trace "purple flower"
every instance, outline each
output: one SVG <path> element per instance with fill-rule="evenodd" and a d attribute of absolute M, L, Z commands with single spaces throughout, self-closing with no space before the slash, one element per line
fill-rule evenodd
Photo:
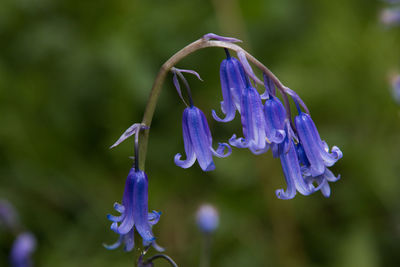
<path fill-rule="evenodd" d="M 15 240 L 12 246 L 10 256 L 10 263 L 12 267 L 29 267 L 33 266 L 31 258 L 32 253 L 35 251 L 36 247 L 36 240 L 34 236 L 29 232 L 26 232 L 19 234 Z"/>
<path fill-rule="evenodd" d="M 221 108 L 222 112 L 226 115 L 224 119 L 219 118 L 214 110 L 212 110 L 212 115 L 215 120 L 221 122 L 228 122 L 233 120 L 237 109 L 240 114 L 241 96 L 242 92 L 246 86 L 246 78 L 244 70 L 242 64 L 235 57 L 231 57 L 227 49 L 225 49 L 227 55 L 227 59 L 223 60 L 220 67 L 220 76 L 223 99 L 221 102 Z"/>
<path fill-rule="evenodd" d="M 278 198 L 283 199 L 291 199 L 295 196 L 297 191 L 303 195 L 308 195 L 313 193 L 317 190 L 312 183 L 309 183 L 304 180 L 302 173 L 298 156 L 294 142 L 288 129 L 285 139 L 283 143 L 279 144 L 279 155 L 287 186 L 287 190 L 280 189 L 276 190 L 276 194 Z M 291 124 L 287 123 L 287 128 L 289 128 Z"/>
<path fill-rule="evenodd" d="M 340 179 L 340 175 L 339 174 L 336 178 L 334 175 L 328 168 L 325 168 L 325 170 L 323 174 L 315 177 L 311 176 L 311 175 L 307 168 L 303 167 L 302 168 L 303 177 L 308 184 L 317 183 L 317 190 L 319 189 L 323 195 L 323 196 L 328 198 L 330 196 L 331 192 L 330 185 L 329 187 L 329 182 L 335 182 L 339 180 Z"/>
<path fill-rule="evenodd" d="M 304 152 L 309 163 L 309 169 L 311 176 L 315 177 L 321 175 L 325 172 L 325 167 L 333 166 L 336 162 L 338 160 L 342 157 L 342 153 L 339 148 L 335 146 L 332 148 L 332 152 L 329 152 L 329 147 L 325 142 L 321 140 L 318 132 L 314 123 L 311 118 L 308 114 L 304 113 L 299 110 L 299 114 L 295 118 L 295 124 L 300 142 L 303 148 L 304 148 Z"/>
<path fill-rule="evenodd" d="M 264 107 L 265 118 L 265 122 L 266 138 L 273 148 L 274 147 L 283 142 L 286 135 L 284 130 L 285 126 L 286 114 L 285 108 L 278 98 L 274 96 L 270 96 L 266 101 Z M 273 153 L 275 158 L 277 155 L 273 152 L 277 149 L 272 148 Z"/>
<path fill-rule="evenodd" d="M 266 141 L 266 131 L 265 127 L 266 125 L 264 115 L 263 108 L 260 96 L 256 89 L 252 87 L 249 81 L 247 81 L 247 87 L 242 91 L 241 102 L 241 119 L 243 130 L 244 138 L 236 138 L 235 133 L 228 142 L 233 146 L 241 148 L 249 148 L 251 152 L 255 154 L 259 154 L 263 153 L 267 151 L 269 147 Z"/>
<path fill-rule="evenodd" d="M 196 214 L 196 218 L 197 224 L 200 230 L 205 233 L 211 233 L 215 231 L 218 226 L 219 222 L 219 217 L 218 212 L 214 206 L 207 204 L 203 204 L 205 205 L 200 206 Z"/>
<path fill-rule="evenodd" d="M 228 157 L 231 153 L 231 149 L 229 145 L 225 143 L 219 143 L 219 148 L 215 151 L 212 147 L 212 136 L 204 113 L 198 108 L 194 106 L 186 107 L 183 113 L 182 124 L 184 145 L 186 156 L 186 160 L 181 160 L 181 153 L 176 154 L 174 160 L 176 165 L 185 168 L 191 167 L 197 159 L 198 162 L 203 171 L 210 171 L 216 169 L 212 157 L 212 155 L 219 157 Z M 223 154 L 226 147 L 228 149 L 227 153 Z"/>
<path fill-rule="evenodd" d="M 139 234 L 143 239 L 144 246 L 151 245 L 157 249 L 158 245 L 154 243 L 155 238 L 151 227 L 158 222 L 161 213 L 156 212 L 148 213 L 148 178 L 144 171 L 137 170 L 133 167 L 130 171 L 127 178 L 122 201 L 122 205 L 117 203 L 114 204 L 114 209 L 122 214 L 119 216 L 108 215 L 107 218 L 113 222 L 110 228 L 120 236 L 119 240 L 113 245 L 104 245 L 108 249 L 114 249 L 118 247 L 123 243 L 125 244 L 125 251 L 131 251 L 134 247 L 134 229 L 136 229 Z"/>
<path fill-rule="evenodd" d="M 381 23 L 382 23 L 387 26 L 393 26 L 400 25 L 400 9 L 398 8 L 386 8 L 381 11 L 380 17 Z"/>

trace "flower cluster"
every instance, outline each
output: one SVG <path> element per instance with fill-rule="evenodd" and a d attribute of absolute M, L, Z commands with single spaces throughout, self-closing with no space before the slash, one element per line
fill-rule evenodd
<path fill-rule="evenodd" d="M 203 38 L 184 48 L 164 64 L 154 84 L 145 113 L 142 124 L 135 124 L 128 128 L 111 148 L 116 146 L 131 136 L 135 135 L 135 153 L 134 164 L 128 175 L 121 204 L 115 202 L 114 207 L 120 216 L 107 215 L 107 218 L 112 222 L 111 229 L 120 236 L 114 245 L 104 245 L 109 249 L 114 249 L 123 244 L 126 251 L 131 251 L 134 247 L 134 235 L 135 229 L 143 240 L 145 251 L 151 246 L 160 251 L 164 250 L 156 244 L 152 228 L 159 220 L 161 213 L 155 211 L 148 213 L 148 179 L 146 173 L 139 168 L 139 131 L 150 129 L 144 123 L 150 123 L 154 112 L 155 103 L 167 70 L 173 72 L 173 81 L 179 96 L 187 107 L 183 110 L 182 127 L 185 158 L 178 152 L 173 159 L 177 166 L 188 169 L 197 161 L 202 171 L 211 171 L 215 169 L 213 156 L 223 158 L 229 156 L 232 151 L 231 146 L 249 149 L 252 153 L 257 155 L 271 150 L 273 157 L 280 159 L 287 186 L 287 190 L 281 189 L 275 191 L 279 199 L 292 199 L 298 192 L 303 195 L 309 195 L 320 190 L 325 197 L 330 197 L 330 183 L 339 180 L 329 169 L 343 156 L 341 150 L 335 146 L 330 149 L 325 141 L 321 139 L 307 107 L 299 96 L 292 90 L 282 85 L 276 77 L 263 65 L 234 43 L 241 41 L 237 39 L 208 33 Z M 226 55 L 220 66 L 220 76 L 223 100 L 219 103 L 223 116 L 218 116 L 216 111 L 212 109 L 212 116 L 216 121 L 226 123 L 232 121 L 238 113 L 241 118 L 243 138 L 233 134 L 228 143 L 219 143 L 217 149 L 213 148 L 212 135 L 204 112 L 194 104 L 189 84 L 183 74 L 187 73 L 195 75 L 201 80 L 197 71 L 174 68 L 174 61 L 191 51 L 210 45 L 224 47 Z M 198 212 L 198 226 L 205 232 L 213 232 L 218 224 L 218 215 L 215 209 L 205 206 Z M 247 60 L 249 58 L 263 71 L 263 82 L 256 76 Z M 152 266 L 152 260 L 159 256 L 169 259 L 166 255 L 157 255 L 145 261 L 142 254 L 138 266 Z M 290 98 L 297 108 L 297 115 L 293 117 L 290 108 Z M 265 86 L 265 91 L 261 96 L 257 89 L 257 85 Z M 238 58 L 231 56 L 227 48 L 237 51 Z M 148 131 L 141 136 L 145 137 L 142 148 L 146 148 Z M 278 88 L 284 103 L 275 95 Z M 180 82 L 184 84 L 185 89 L 182 93 Z"/>
<path fill-rule="evenodd" d="M 238 51 L 238 59 L 234 57 L 225 49 L 227 57 L 222 62 L 220 68 L 220 76 L 223 100 L 221 104 L 221 112 L 225 115 L 221 118 L 216 111 L 212 109 L 212 117 L 219 122 L 229 122 L 234 119 L 237 111 L 240 115 L 242 126 L 243 137 L 237 137 L 235 133 L 229 140 L 230 145 L 239 148 L 247 148 L 256 155 L 267 152 L 270 148 L 274 158 L 280 159 L 287 186 L 287 190 L 280 189 L 275 191 L 279 199 L 292 199 L 298 192 L 303 195 L 309 195 L 320 190 L 325 197 L 330 197 L 329 182 L 336 182 L 341 176 L 335 177 L 328 168 L 332 166 L 342 157 L 342 153 L 338 147 L 334 146 L 330 150 L 326 142 L 321 139 L 307 107 L 302 100 L 293 90 L 282 86 L 278 88 L 282 95 L 285 105 L 281 101 L 276 94 L 276 78 L 271 73 L 263 72 L 264 83 L 255 75 L 247 59 L 246 52 Z M 199 77 L 197 72 L 173 68 L 174 83 L 179 95 L 186 104 L 177 77 L 179 76 L 187 88 L 190 105 L 184 110 L 182 123 L 184 146 L 187 157 L 184 161 L 180 160 L 181 154 L 176 154 L 175 159 L 175 164 L 185 169 L 192 166 L 197 158 L 200 167 L 205 171 L 213 170 L 215 166 L 212 160 L 212 154 L 221 157 L 227 157 L 231 152 L 229 145 L 222 143 L 217 150 L 213 151 L 211 134 L 204 113 L 194 105 L 188 84 L 181 72 L 189 72 Z M 292 99 L 297 108 L 297 115 L 292 118 L 288 98 Z M 256 88 L 256 84 L 262 84 L 265 88 L 265 92 L 261 96 Z M 228 148 L 228 153 L 223 154 L 224 148 Z"/>

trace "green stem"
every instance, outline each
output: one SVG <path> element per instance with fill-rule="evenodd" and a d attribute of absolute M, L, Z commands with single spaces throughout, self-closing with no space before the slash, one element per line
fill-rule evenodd
<path fill-rule="evenodd" d="M 222 41 L 208 40 L 201 38 L 188 45 L 176 53 L 164 63 L 160 69 L 152 87 L 143 116 L 142 123 L 150 127 L 158 99 L 162 89 L 163 84 L 167 74 L 170 70 L 173 67 L 181 60 L 190 54 L 201 49 L 211 47 L 219 47 L 232 50 L 236 52 L 243 51 L 248 59 L 263 72 L 270 77 L 275 84 L 282 93 L 284 102 L 290 113 L 290 108 L 287 96 L 285 92 L 286 88 L 274 74 L 265 66 L 249 53 L 239 46 L 235 44 Z M 145 169 L 145 161 L 148 143 L 149 129 L 140 132 L 139 154 L 140 156 L 139 162 L 141 171 Z"/>

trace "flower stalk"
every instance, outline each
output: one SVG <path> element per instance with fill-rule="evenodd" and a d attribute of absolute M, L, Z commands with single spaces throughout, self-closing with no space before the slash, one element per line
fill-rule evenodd
<path fill-rule="evenodd" d="M 256 66 L 272 80 L 282 94 L 283 100 L 288 113 L 287 116 L 290 116 L 290 107 L 287 92 L 287 87 L 283 85 L 281 81 L 263 64 L 248 52 L 238 45 L 231 42 L 237 42 L 240 40 L 234 39 L 233 40 L 227 39 L 225 41 L 213 40 L 209 40 L 216 36 L 211 34 L 206 34 L 205 36 L 193 42 L 177 52 L 162 65 L 156 77 L 151 90 L 145 109 L 142 121 L 142 124 L 150 127 L 160 93 L 161 93 L 163 83 L 168 73 L 179 61 L 198 50 L 210 47 L 216 47 L 228 49 L 236 52 L 237 53 L 242 52 L 250 62 L 251 62 Z M 147 150 L 149 134 L 150 129 L 140 131 L 139 156 L 140 154 L 139 163 L 139 168 L 143 170 L 145 169 L 145 161 Z"/>

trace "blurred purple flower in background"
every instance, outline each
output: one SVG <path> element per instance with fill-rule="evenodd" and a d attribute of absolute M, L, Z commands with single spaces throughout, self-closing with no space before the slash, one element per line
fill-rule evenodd
<path fill-rule="evenodd" d="M 219 215 L 217 209 L 212 205 L 208 204 L 204 204 L 199 207 L 199 208 L 196 214 L 196 221 L 199 228 L 201 232 L 206 233 L 211 233 L 215 231 L 219 224 Z"/>
<path fill-rule="evenodd" d="M 400 25 L 400 8 L 385 8 L 381 10 L 380 15 L 380 19 L 381 23 L 387 26 L 396 26 Z"/>
<path fill-rule="evenodd" d="M 19 234 L 15 240 L 12 246 L 10 256 L 10 265 L 13 267 L 29 267 L 33 266 L 32 260 L 31 257 L 32 253 L 35 251 L 36 247 L 36 240 L 34 236 L 29 232 L 24 232 L 20 234 Z"/>

